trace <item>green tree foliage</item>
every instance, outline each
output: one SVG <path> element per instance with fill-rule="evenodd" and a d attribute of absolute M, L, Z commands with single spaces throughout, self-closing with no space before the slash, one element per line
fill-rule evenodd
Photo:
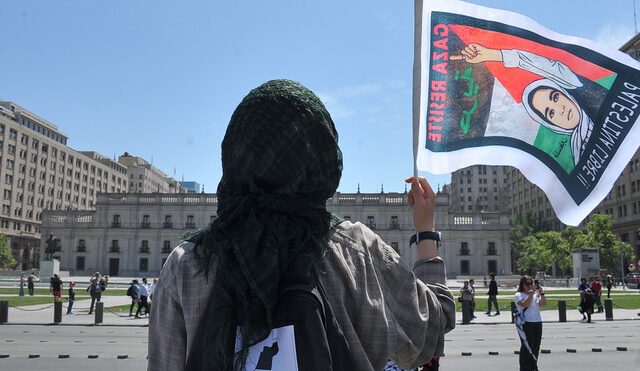
<path fill-rule="evenodd" d="M 552 257 L 549 251 L 535 235 L 524 237 L 520 243 L 520 255 L 517 261 L 519 271 L 524 274 L 532 275 L 537 271 L 547 271 L 551 265 L 552 261 Z"/>
<path fill-rule="evenodd" d="M 522 239 L 519 245 L 520 254 L 517 261 L 520 272 L 532 275 L 539 271 L 564 275 L 569 270 L 572 268 L 572 262 L 569 244 L 562 236 L 559 232 L 549 231 L 545 232 L 540 232 Z M 561 270 L 558 273 L 557 269 Z"/>
<path fill-rule="evenodd" d="M 11 250 L 7 244 L 5 238 L 4 234 L 0 233 L 0 269 L 13 269 L 17 263 L 15 259 L 12 254 Z"/>
<path fill-rule="evenodd" d="M 536 217 L 531 211 L 525 214 L 518 214 L 511 222 L 512 227 L 511 232 L 511 253 L 513 261 L 518 263 L 517 269 L 522 271 L 522 268 L 520 264 L 520 258 L 523 248 L 523 240 L 527 237 L 532 236 L 537 232 L 541 231 L 541 225 Z"/>
<path fill-rule="evenodd" d="M 561 233 L 553 231 L 549 231 L 547 232 L 540 232 L 535 235 L 543 249 L 551 256 L 552 264 L 552 273 L 556 276 L 563 276 L 572 269 L 572 260 L 570 243 L 562 237 Z M 560 269 L 559 271 L 555 269 L 554 268 Z"/>
<path fill-rule="evenodd" d="M 604 268 L 620 276 L 621 264 L 621 256 L 625 267 L 633 258 L 633 249 L 628 243 L 622 242 L 618 236 L 612 230 L 612 215 L 594 214 L 586 227 L 587 233 L 583 247 L 589 247 L 599 249 L 601 268 Z"/>

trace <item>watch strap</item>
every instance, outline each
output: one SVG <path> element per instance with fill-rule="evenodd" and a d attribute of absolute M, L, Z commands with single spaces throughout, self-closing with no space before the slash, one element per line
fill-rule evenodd
<path fill-rule="evenodd" d="M 411 236 L 410 241 L 410 245 L 417 244 L 419 241 L 424 240 L 433 240 L 437 242 L 440 242 L 440 235 L 438 232 L 430 231 L 426 231 L 422 232 L 419 232 Z"/>

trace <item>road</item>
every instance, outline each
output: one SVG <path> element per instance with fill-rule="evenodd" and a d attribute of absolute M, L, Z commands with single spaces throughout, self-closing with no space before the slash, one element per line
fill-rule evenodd
<path fill-rule="evenodd" d="M 94 371 L 111 370 L 125 371 L 146 369 L 147 342 L 148 332 L 146 327 L 119 326 L 63 326 L 29 325 L 2 325 L 0 329 L 0 357 L 9 355 L 9 358 L 0 358 L 0 370 L 56 371 L 71 370 L 90 370 Z M 29 358 L 30 355 L 38 355 L 38 358 Z M 118 356 L 127 358 L 118 360 Z M 58 358 L 61 356 L 69 358 Z"/>
<path fill-rule="evenodd" d="M 90 370 L 95 371 L 110 370 L 125 371 L 146 369 L 147 341 L 147 328 L 130 326 L 90 326 L 2 325 L 0 329 L 0 357 L 8 355 L 8 358 L 0 358 L 0 370 L 58 371 L 77 370 Z M 611 321 L 600 321 L 590 324 L 575 322 L 544 324 L 542 350 L 551 352 L 540 356 L 540 368 L 545 370 L 580 371 L 587 369 L 629 371 L 640 370 L 640 320 Z M 460 371 L 473 369 L 488 370 L 518 370 L 518 358 L 514 351 L 519 349 L 519 340 L 512 324 L 472 324 L 459 326 L 446 337 L 445 354 L 441 362 L 441 371 Z M 29 358 L 30 354 L 40 356 L 37 358 Z M 126 360 L 117 358 L 126 355 Z M 463 356 L 464 351 L 472 354 Z M 594 348 L 602 350 L 594 353 Z M 566 351 L 575 349 L 575 353 Z M 498 352 L 490 356 L 489 352 Z M 616 349 L 624 347 L 625 351 Z"/>
<path fill-rule="evenodd" d="M 587 369 L 598 370 L 640 371 L 640 320 L 614 322 L 598 321 L 591 324 L 577 322 L 557 323 L 544 323 L 541 350 L 550 352 L 539 356 L 539 366 L 541 370 L 583 371 Z M 521 347 L 514 325 L 508 324 L 478 324 L 476 325 L 458 325 L 445 339 L 445 356 L 441 361 L 441 370 L 518 370 L 518 355 L 513 353 Z M 626 351 L 617 350 L 618 347 L 626 348 Z M 472 354 L 462 356 L 463 352 Z M 593 352 L 594 348 L 601 352 Z"/>

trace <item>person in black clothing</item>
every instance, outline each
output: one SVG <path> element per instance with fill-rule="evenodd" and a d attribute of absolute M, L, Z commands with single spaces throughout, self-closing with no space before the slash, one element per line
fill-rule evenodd
<path fill-rule="evenodd" d="M 486 314 L 489 315 L 491 314 L 492 302 L 495 307 L 496 311 L 495 315 L 500 315 L 500 310 L 497 299 L 498 292 L 498 288 L 497 283 L 495 279 L 495 274 L 490 274 L 491 279 L 489 285 L 488 295 L 487 310 Z"/>
<path fill-rule="evenodd" d="M 27 280 L 27 284 L 28 288 L 29 296 L 33 296 L 34 294 L 34 283 L 36 278 L 33 272 L 28 276 Z"/>
<path fill-rule="evenodd" d="M 51 277 L 50 282 L 50 291 L 52 294 L 55 302 L 60 300 L 62 287 L 63 287 L 63 283 L 61 279 L 59 278 L 58 274 L 55 274 Z"/>
<path fill-rule="evenodd" d="M 68 292 L 68 300 L 67 315 L 72 314 L 72 309 L 75 299 L 75 282 L 71 281 L 69 285 Z"/>
<path fill-rule="evenodd" d="M 135 278 L 131 283 L 128 292 L 128 296 L 130 296 L 132 300 L 130 307 L 129 314 L 129 316 L 133 316 L 133 309 L 135 305 L 139 303 L 139 281 Z"/>
<path fill-rule="evenodd" d="M 610 296 L 612 285 L 612 279 L 611 275 L 607 275 L 606 279 L 607 297 L 608 298 L 612 297 Z"/>

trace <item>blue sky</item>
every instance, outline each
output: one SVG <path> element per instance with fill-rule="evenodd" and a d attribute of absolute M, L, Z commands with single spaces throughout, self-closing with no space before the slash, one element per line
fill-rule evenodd
<path fill-rule="evenodd" d="M 167 174 L 204 184 L 206 192 L 214 192 L 221 175 L 220 144 L 232 111 L 250 89 L 272 78 L 287 78 L 300 81 L 321 96 L 336 123 L 345 160 L 339 192 L 356 192 L 379 192 L 383 183 L 385 192 L 404 191 L 403 178 L 412 174 L 411 95 L 413 52 L 413 1 L 352 0 L 188 1 L 107 0 L 97 1 L 20 1 L 0 0 L 0 99 L 13 101 L 56 124 L 70 138 L 69 145 L 76 150 L 94 150 L 111 157 L 127 152 L 148 159 Z M 619 47 L 634 34 L 633 0 L 581 1 L 474 0 L 469 2 L 518 12 L 557 32 L 586 38 Z M 426 174 L 434 185 L 448 183 L 449 177 Z"/>

